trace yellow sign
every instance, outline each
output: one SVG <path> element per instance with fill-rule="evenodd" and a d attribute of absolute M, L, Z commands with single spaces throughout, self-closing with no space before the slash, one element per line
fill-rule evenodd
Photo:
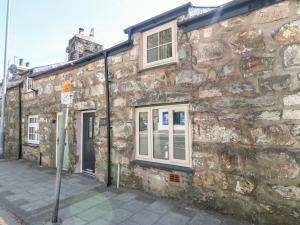
<path fill-rule="evenodd" d="M 71 82 L 72 81 L 68 80 L 64 82 L 63 82 L 61 86 L 61 91 L 64 92 L 70 92 L 71 90 Z"/>

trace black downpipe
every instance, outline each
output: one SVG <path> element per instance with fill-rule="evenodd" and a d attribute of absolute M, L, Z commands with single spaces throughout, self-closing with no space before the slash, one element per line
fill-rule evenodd
<path fill-rule="evenodd" d="M 106 105 L 107 129 L 107 187 L 111 186 L 112 182 L 111 177 L 111 141 L 110 116 L 110 111 L 109 86 L 108 66 L 108 54 L 105 50 L 104 54 L 105 72 L 105 77 L 106 95 Z"/>
<path fill-rule="evenodd" d="M 19 117 L 19 150 L 18 159 L 22 159 L 23 155 L 22 150 L 22 88 L 21 90 L 22 86 L 22 83 L 19 84 L 19 90 L 18 88 L 19 94 L 18 93 L 19 101 L 19 113 L 18 111 Z"/>

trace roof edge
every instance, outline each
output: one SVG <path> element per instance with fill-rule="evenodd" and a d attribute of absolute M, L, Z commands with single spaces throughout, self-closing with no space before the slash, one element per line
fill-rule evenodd
<path fill-rule="evenodd" d="M 116 54 L 120 52 L 124 51 L 132 47 L 132 43 L 133 44 L 131 40 L 127 40 L 125 41 L 120 43 L 116 45 L 104 50 L 93 54 L 65 64 L 48 70 L 47 71 L 43 71 L 39 73 L 35 74 L 30 74 L 29 77 L 32 78 L 38 77 L 49 73 L 61 70 L 72 67 L 73 66 L 77 66 L 85 64 L 91 61 L 99 59 L 104 58 L 105 53 L 107 56 Z"/>
<path fill-rule="evenodd" d="M 188 12 L 188 9 L 193 6 L 191 2 L 189 2 L 185 4 L 170 10 L 158 15 L 146 20 L 124 29 L 124 33 L 127 34 L 131 34 L 136 32 L 143 31 L 150 29 L 153 27 L 158 26 L 161 24 L 168 22 Z"/>
<path fill-rule="evenodd" d="M 203 14 L 178 22 L 177 25 L 182 28 L 184 32 L 187 32 L 216 23 L 220 22 L 224 20 L 248 13 L 265 7 L 271 5 L 284 1 L 285 0 L 235 0 L 220 6 L 213 10 Z"/>

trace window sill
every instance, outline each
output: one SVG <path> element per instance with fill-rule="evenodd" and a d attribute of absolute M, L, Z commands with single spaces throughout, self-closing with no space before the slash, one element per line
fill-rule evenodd
<path fill-rule="evenodd" d="M 31 143 L 25 142 L 27 143 L 22 144 L 25 146 L 34 147 L 35 148 L 39 147 L 39 144 Z"/>
<path fill-rule="evenodd" d="M 177 62 L 175 61 L 170 62 L 161 64 L 159 64 L 155 65 L 146 67 L 139 70 L 138 69 L 138 73 L 139 73 L 153 69 L 155 69 L 167 66 L 177 65 Z"/>
<path fill-rule="evenodd" d="M 190 174 L 194 172 L 193 171 L 191 168 L 187 167 L 174 165 L 168 164 L 159 163 L 155 162 L 152 162 L 140 160 L 135 160 L 130 162 L 132 163 L 130 164 L 137 165 L 138 165 L 142 167 L 150 168 L 154 168 L 162 170 L 171 171 L 175 171 L 182 172 Z"/>

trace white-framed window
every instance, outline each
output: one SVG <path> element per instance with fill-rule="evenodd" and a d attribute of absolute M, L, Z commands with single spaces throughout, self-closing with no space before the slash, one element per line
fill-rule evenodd
<path fill-rule="evenodd" d="M 167 63 L 174 62 L 176 61 L 177 45 L 177 26 L 176 21 L 172 21 L 163 25 L 150 30 L 143 33 L 143 68 L 146 68 Z"/>
<path fill-rule="evenodd" d="M 162 106 L 142 108 L 136 108 L 136 159 L 168 164 L 172 164 L 182 166 L 191 166 L 191 138 L 190 125 L 188 111 L 188 105 L 171 105 L 166 106 Z"/>
<path fill-rule="evenodd" d="M 30 115 L 32 116 L 28 116 L 28 143 L 37 144 L 39 144 L 39 139 L 38 128 L 39 130 L 38 116 L 36 115 Z"/>
<path fill-rule="evenodd" d="M 26 88 L 27 92 L 33 91 L 32 90 L 33 86 L 33 82 L 32 78 L 27 77 L 26 82 Z"/>

